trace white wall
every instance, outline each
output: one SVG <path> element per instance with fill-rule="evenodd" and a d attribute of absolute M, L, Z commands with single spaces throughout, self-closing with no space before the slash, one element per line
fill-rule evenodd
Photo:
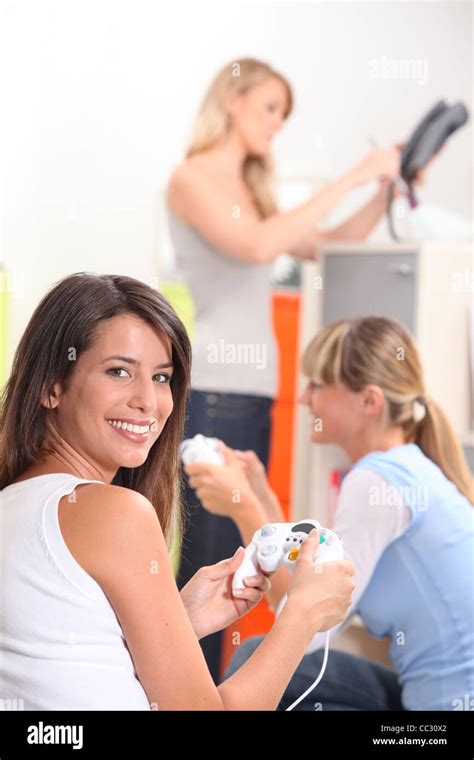
<path fill-rule="evenodd" d="M 267 60 L 286 73 L 295 87 L 296 111 L 274 145 L 280 175 L 333 177 L 343 172 L 368 149 L 368 134 L 387 144 L 403 139 L 419 116 L 439 97 L 463 99 L 472 109 L 472 6 L 467 2 L 348 2 L 276 2 L 163 3 L 147 0 L 2 0 L 0 7 L 1 132 L 2 184 L 1 257 L 11 274 L 10 354 L 38 300 L 51 283 L 68 273 L 81 270 L 126 273 L 152 282 L 156 272 L 158 192 L 181 155 L 197 105 L 212 75 L 225 62 L 249 55 Z M 460 132 L 432 170 L 422 197 L 467 215 L 472 205 L 472 126 Z M 411 78 L 394 78 L 405 60 L 420 66 Z M 337 215 L 354 207 L 364 193 L 349 200 Z M 384 66 L 386 72 L 374 79 L 375 68 Z"/>

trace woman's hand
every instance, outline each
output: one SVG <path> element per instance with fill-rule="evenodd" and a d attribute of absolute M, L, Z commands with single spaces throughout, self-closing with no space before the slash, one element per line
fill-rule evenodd
<path fill-rule="evenodd" d="M 269 522 L 285 522 L 286 518 L 276 495 L 269 485 L 266 475 L 265 467 L 254 451 L 250 450 L 244 451 L 232 450 L 238 460 L 242 463 L 245 474 L 252 489 L 260 501 L 266 513 Z M 223 450 L 227 449 L 224 444 L 221 444 Z"/>
<path fill-rule="evenodd" d="M 355 585 L 352 579 L 355 569 L 351 562 L 345 561 L 332 561 L 315 565 L 314 561 L 319 545 L 319 534 L 317 530 L 313 529 L 306 540 L 302 543 L 296 563 L 295 570 L 288 589 L 288 600 L 287 604 L 297 608 L 306 620 L 310 620 L 314 632 L 329 630 L 343 620 L 350 605 L 352 593 Z"/>
<path fill-rule="evenodd" d="M 400 169 L 400 151 L 398 147 L 394 146 L 389 148 L 384 148 L 378 147 L 371 150 L 354 168 L 352 172 L 357 179 L 357 184 L 364 184 L 375 179 L 381 179 L 392 180 L 399 175 Z"/>
<path fill-rule="evenodd" d="M 182 589 L 180 594 L 197 637 L 201 638 L 224 628 L 247 613 L 261 601 L 263 595 L 270 589 L 271 585 L 267 575 L 262 573 L 244 578 L 244 583 L 247 588 L 238 591 L 232 589 L 232 583 L 233 575 L 240 565 L 245 555 L 243 547 L 239 547 L 234 556 L 211 566 L 201 568 Z"/>
<path fill-rule="evenodd" d="M 211 464 L 203 462 L 192 462 L 183 467 L 189 478 L 189 485 L 196 490 L 197 496 L 204 507 L 213 514 L 235 518 L 240 505 L 245 501 L 247 496 L 252 493 L 252 488 L 245 471 L 245 463 L 236 453 L 221 442 L 221 448 L 224 458 L 224 464 Z"/>
<path fill-rule="evenodd" d="M 427 163 L 422 169 L 418 170 L 411 182 L 412 187 L 418 187 L 426 184 L 427 176 L 427 168 L 432 162 L 443 150 L 445 146 L 441 146 L 432 156 Z M 380 178 L 380 187 L 383 192 L 387 192 L 388 188 L 392 184 L 392 180 L 385 177 Z M 402 196 L 402 191 L 398 185 L 394 184 L 392 189 L 393 199 Z M 394 146 L 397 150 L 402 151 L 406 143 L 399 143 Z"/>
<path fill-rule="evenodd" d="M 237 519 L 240 507 L 252 492 L 259 500 L 269 522 L 280 522 L 286 519 L 275 493 L 270 487 L 267 480 L 264 465 L 252 450 L 243 451 L 232 449 L 220 441 L 219 446 L 224 458 L 224 464 L 217 465 L 200 462 L 194 462 L 184 467 L 185 471 L 189 477 L 189 483 L 192 488 L 196 489 L 196 493 L 203 506 L 211 513 Z"/>

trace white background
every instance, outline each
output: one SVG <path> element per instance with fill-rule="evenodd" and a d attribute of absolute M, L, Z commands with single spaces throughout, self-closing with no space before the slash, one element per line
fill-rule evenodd
<path fill-rule="evenodd" d="M 460 98 L 472 109 L 472 5 L 467 2 L 275 2 L 163 3 L 150 0 L 1 0 L 0 4 L 1 138 L 1 257 L 11 276 L 10 353 L 37 303 L 51 283 L 68 273 L 85 270 L 124 273 L 150 281 L 156 276 L 160 224 L 157 212 L 160 195 L 173 166 L 180 161 L 197 107 L 211 78 L 223 64 L 248 55 L 266 60 L 287 75 L 295 90 L 295 111 L 274 144 L 279 176 L 329 179 L 342 173 L 367 152 L 369 135 L 386 145 L 404 139 L 421 115 L 441 96 L 451 102 Z M 457 134 L 430 173 L 422 198 L 469 217 L 472 211 L 472 125 Z M 427 78 L 372 77 L 374 63 L 394 67 L 407 60 L 417 61 Z M 335 216 L 343 216 L 366 196 L 369 189 L 349 198 Z"/>

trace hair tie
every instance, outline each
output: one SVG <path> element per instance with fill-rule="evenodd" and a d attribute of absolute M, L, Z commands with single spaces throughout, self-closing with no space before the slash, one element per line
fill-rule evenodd
<path fill-rule="evenodd" d="M 425 417 L 426 413 L 426 403 L 424 399 L 420 397 L 414 400 L 412 404 L 412 414 L 413 420 L 417 423 L 421 421 Z"/>

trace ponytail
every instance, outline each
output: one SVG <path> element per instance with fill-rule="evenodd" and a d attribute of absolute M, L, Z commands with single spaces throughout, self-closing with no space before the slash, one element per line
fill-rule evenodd
<path fill-rule="evenodd" d="M 377 384 L 383 391 L 388 405 L 388 425 L 402 426 L 405 442 L 417 444 L 424 454 L 436 464 L 446 476 L 470 502 L 474 504 L 474 481 L 457 438 L 446 416 L 437 403 L 426 398 L 422 365 L 414 339 L 404 325 L 397 321 L 386 317 L 370 316 L 352 320 L 340 320 L 322 329 L 313 339 L 303 354 L 303 371 L 315 384 L 330 385 L 342 384 L 353 392 L 358 392 L 370 384 Z"/>
<path fill-rule="evenodd" d="M 416 426 L 413 439 L 427 457 L 440 467 L 445 476 L 455 484 L 460 492 L 472 503 L 474 502 L 474 480 L 458 440 L 444 412 L 437 403 L 430 399 L 425 401 L 426 413 Z"/>

